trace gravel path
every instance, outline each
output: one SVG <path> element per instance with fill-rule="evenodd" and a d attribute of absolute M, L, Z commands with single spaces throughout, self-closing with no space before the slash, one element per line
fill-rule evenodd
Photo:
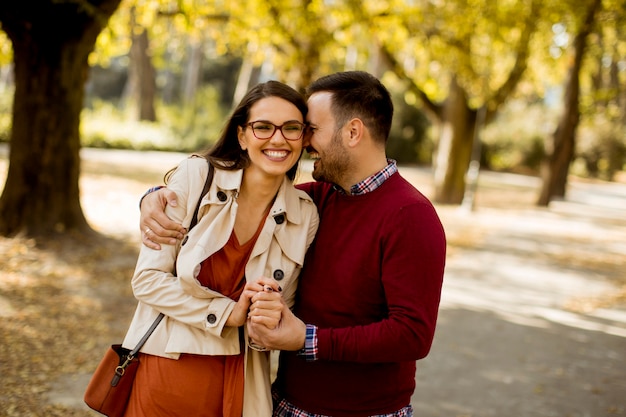
<path fill-rule="evenodd" d="M 468 417 L 508 416 L 549 417 L 592 417 L 626 415 L 626 304 L 624 300 L 626 253 L 626 196 L 622 185 L 604 206 L 573 201 L 560 202 L 547 210 L 506 211 L 485 209 L 465 216 L 443 211 L 444 222 L 451 235 L 469 227 L 477 230 L 472 247 L 454 248 L 448 260 L 438 328 L 431 354 L 418 365 L 416 392 L 412 400 L 417 417 L 445 416 Z"/>

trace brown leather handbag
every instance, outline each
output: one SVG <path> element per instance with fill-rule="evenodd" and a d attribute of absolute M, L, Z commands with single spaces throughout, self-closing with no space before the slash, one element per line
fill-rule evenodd
<path fill-rule="evenodd" d="M 122 417 L 126 409 L 139 363 L 137 355 L 143 345 L 165 315 L 160 313 L 146 333 L 131 352 L 118 344 L 113 345 L 109 347 L 93 375 L 87 387 L 84 397 L 85 403 L 91 408 L 108 417 Z"/>

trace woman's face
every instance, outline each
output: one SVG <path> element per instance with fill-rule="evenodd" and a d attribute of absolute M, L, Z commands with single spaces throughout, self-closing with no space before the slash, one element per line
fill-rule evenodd
<path fill-rule="evenodd" d="M 238 128 L 238 139 L 242 149 L 247 150 L 252 164 L 247 169 L 268 176 L 283 176 L 292 167 L 296 164 L 301 154 L 303 145 L 303 134 L 299 135 L 299 139 L 289 140 L 283 135 L 292 138 L 298 137 L 299 129 L 303 127 L 304 122 L 301 111 L 292 103 L 279 97 L 268 97 L 260 100 L 253 105 L 250 110 L 248 124 Z M 277 128 L 271 125 L 282 126 L 282 130 Z M 271 136 L 267 138 L 273 129 L 275 130 Z M 260 139 L 256 136 L 264 138 Z"/>

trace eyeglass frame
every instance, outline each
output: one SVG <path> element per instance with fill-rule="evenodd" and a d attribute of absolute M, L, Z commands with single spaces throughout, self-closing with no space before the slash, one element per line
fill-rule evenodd
<path fill-rule="evenodd" d="M 277 130 L 279 130 L 284 139 L 290 141 L 294 141 L 301 140 L 304 136 L 304 134 L 307 129 L 308 125 L 304 123 L 296 121 L 290 121 L 283 124 L 279 126 L 271 122 L 262 120 L 258 120 L 246 123 L 242 126 L 247 127 L 251 127 L 254 138 L 261 140 L 267 140 L 273 137 Z M 290 124 L 298 124 L 302 126 L 302 130 L 299 137 L 294 139 L 290 139 L 286 137 L 282 129 L 286 125 Z M 260 138 L 256 135 L 255 130 L 253 126 L 254 123 L 263 123 L 268 125 L 272 125 L 274 129 L 270 135 L 266 138 Z"/>

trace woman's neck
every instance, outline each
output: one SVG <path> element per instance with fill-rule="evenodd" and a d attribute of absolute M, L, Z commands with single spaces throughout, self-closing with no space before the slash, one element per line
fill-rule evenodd
<path fill-rule="evenodd" d="M 237 199 L 238 207 L 234 228 L 234 232 L 240 244 L 243 244 L 253 237 L 255 232 L 269 211 L 282 182 L 282 178 L 271 178 L 260 176 L 245 170 Z"/>
<path fill-rule="evenodd" d="M 271 177 L 259 175 L 251 170 L 244 170 L 241 186 L 239 191 L 238 200 L 243 200 L 256 206 L 260 206 L 265 207 L 273 201 L 283 181 L 283 177 Z"/>

